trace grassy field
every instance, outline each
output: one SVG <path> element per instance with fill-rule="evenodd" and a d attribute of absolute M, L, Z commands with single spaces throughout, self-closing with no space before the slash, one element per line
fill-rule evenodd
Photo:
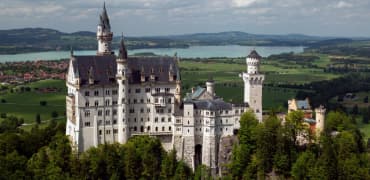
<path fill-rule="evenodd" d="M 12 93 L 8 92 L 0 94 L 0 99 L 5 99 L 7 103 L 0 103 L 0 113 L 7 113 L 7 115 L 14 115 L 23 119 L 24 117 L 25 123 L 34 123 L 36 118 L 36 114 L 40 113 L 42 122 L 43 121 L 52 119 L 51 115 L 53 111 L 56 111 L 60 116 L 64 116 L 65 112 L 65 97 L 66 91 L 65 82 L 61 80 L 45 80 L 41 81 L 28 84 L 27 86 L 32 88 L 30 92 L 16 92 Z M 56 93 L 41 93 L 34 90 L 34 88 L 44 88 L 47 87 L 55 87 L 60 89 L 60 91 Z M 48 105 L 44 106 L 40 105 L 40 101 L 46 101 Z"/>

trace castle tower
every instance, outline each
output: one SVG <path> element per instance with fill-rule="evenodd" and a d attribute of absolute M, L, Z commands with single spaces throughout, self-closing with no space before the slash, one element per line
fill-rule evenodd
<path fill-rule="evenodd" d="M 215 83 L 213 79 L 212 78 L 211 76 L 206 82 L 206 91 L 213 96 L 215 95 Z"/>
<path fill-rule="evenodd" d="M 318 135 L 324 130 L 325 124 L 325 119 L 326 109 L 322 105 L 320 106 L 319 107 L 315 109 L 316 117 L 316 132 Z"/>
<path fill-rule="evenodd" d="M 244 83 L 244 102 L 248 104 L 250 108 L 254 111 L 257 118 L 261 123 L 262 121 L 262 91 L 264 79 L 264 75 L 260 73 L 260 62 L 262 57 L 254 50 L 247 56 L 246 60 L 247 68 L 247 73 L 244 72 L 244 73 L 240 75 L 243 79 Z"/>
<path fill-rule="evenodd" d="M 203 133 L 203 137 L 202 158 L 202 164 L 203 164 L 210 168 L 211 172 L 212 175 L 216 175 L 217 171 L 217 167 L 218 161 L 217 162 L 218 152 L 218 148 L 217 150 L 218 144 L 215 142 L 217 141 L 216 136 L 216 111 L 215 111 L 211 113 L 204 118 L 204 127 L 205 131 Z"/>
<path fill-rule="evenodd" d="M 128 79 L 127 81 L 128 73 L 127 60 L 128 56 L 127 55 L 127 51 L 124 42 L 123 35 L 120 44 L 119 54 L 117 58 L 117 72 L 116 76 L 118 87 L 118 123 L 119 126 L 118 131 L 118 142 L 123 143 L 127 142 L 128 139 L 130 135 L 129 132 L 129 126 L 127 116 L 127 100 Z"/>
<path fill-rule="evenodd" d="M 98 48 L 97 55 L 106 55 L 113 54 L 111 47 L 112 42 L 113 34 L 111 31 L 111 29 L 108 15 L 106 9 L 105 4 L 104 2 L 103 10 L 101 14 L 100 15 L 100 21 L 97 28 L 97 32 Z"/>
<path fill-rule="evenodd" d="M 176 103 L 179 104 L 181 103 L 181 75 L 179 70 L 177 70 L 176 75 L 176 84 L 175 99 Z M 174 58 L 175 58 L 177 67 L 179 67 L 179 59 L 177 55 L 177 53 L 175 53 Z"/>

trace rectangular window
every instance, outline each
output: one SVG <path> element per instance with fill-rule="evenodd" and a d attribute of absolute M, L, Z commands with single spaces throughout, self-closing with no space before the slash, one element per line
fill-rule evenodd
<path fill-rule="evenodd" d="M 110 125 L 110 121 L 108 120 L 106 121 L 105 122 L 106 125 Z"/>
<path fill-rule="evenodd" d="M 117 120 L 113 120 L 113 124 L 117 124 Z"/>
<path fill-rule="evenodd" d="M 113 115 L 117 115 L 117 110 L 114 109 L 113 111 Z"/>
<path fill-rule="evenodd" d="M 99 96 L 99 91 L 94 91 L 94 96 Z"/>
<path fill-rule="evenodd" d="M 150 88 L 146 88 L 145 91 L 146 93 L 150 93 L 151 88 L 150 90 Z"/>
<path fill-rule="evenodd" d="M 109 106 L 110 102 L 110 100 L 106 100 L 105 103 L 106 106 Z"/>
<path fill-rule="evenodd" d="M 85 107 L 89 107 L 89 101 L 86 101 L 85 103 Z"/>
<path fill-rule="evenodd" d="M 144 99 L 141 99 L 140 102 L 141 103 L 143 104 L 144 103 Z"/>
<path fill-rule="evenodd" d="M 155 88 L 156 93 L 160 93 L 160 88 Z"/>
<path fill-rule="evenodd" d="M 106 116 L 109 116 L 110 114 L 110 110 L 106 110 L 105 113 Z"/>
<path fill-rule="evenodd" d="M 118 104 L 117 101 L 113 101 L 112 104 L 113 105 L 117 105 Z"/>
<path fill-rule="evenodd" d="M 116 130 L 115 128 L 113 131 L 114 134 L 117 134 L 118 132 L 117 128 Z"/>
<path fill-rule="evenodd" d="M 112 90 L 112 95 L 117 95 L 118 91 L 117 93 L 117 90 Z"/>
<path fill-rule="evenodd" d="M 105 93 L 106 95 L 110 95 L 110 90 L 106 90 Z"/>
<path fill-rule="evenodd" d="M 85 122 L 84 125 L 85 123 L 85 127 L 90 127 L 90 122 Z"/>
<path fill-rule="evenodd" d="M 168 93 L 170 92 L 170 88 L 165 88 L 165 92 Z"/>
<path fill-rule="evenodd" d="M 98 110 L 98 116 L 102 116 L 102 110 Z"/>
<path fill-rule="evenodd" d="M 95 103 L 95 107 L 99 106 L 99 102 L 97 101 L 95 101 L 94 105 Z"/>
<path fill-rule="evenodd" d="M 106 130 L 106 134 L 110 134 L 112 132 L 110 130 Z"/>
<path fill-rule="evenodd" d="M 85 96 L 89 96 L 90 94 L 90 92 L 89 91 L 85 91 Z"/>
<path fill-rule="evenodd" d="M 139 88 L 137 89 L 135 89 L 135 93 L 140 93 L 141 91 L 141 89 Z"/>
<path fill-rule="evenodd" d="M 85 112 L 85 117 L 90 117 L 90 112 L 91 111 L 87 110 Z"/>

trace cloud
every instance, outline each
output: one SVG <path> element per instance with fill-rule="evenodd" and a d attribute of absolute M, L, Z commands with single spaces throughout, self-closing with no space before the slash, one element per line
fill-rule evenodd
<path fill-rule="evenodd" d="M 350 8 L 354 6 L 350 3 L 344 1 L 340 1 L 336 4 L 335 5 L 334 7 L 339 8 Z"/>
<path fill-rule="evenodd" d="M 370 15 L 370 1 L 364 0 L 250 0 L 106 0 L 106 4 L 111 21 L 113 30 L 117 32 L 124 32 L 129 35 L 143 35 L 178 34 L 200 32 L 215 32 L 229 30 L 239 30 L 254 33 L 282 34 L 289 33 L 326 34 L 370 34 L 370 26 L 367 19 Z M 103 0 L 75 0 L 71 1 L 29 0 L 0 0 L 0 29 L 28 27 L 47 27 L 69 32 L 84 30 L 95 31 L 99 13 L 103 4 Z M 356 27 L 351 30 L 346 27 Z"/>
<path fill-rule="evenodd" d="M 233 6 L 238 7 L 247 7 L 252 5 L 252 4 L 257 2 L 257 0 L 232 0 L 232 2 Z"/>

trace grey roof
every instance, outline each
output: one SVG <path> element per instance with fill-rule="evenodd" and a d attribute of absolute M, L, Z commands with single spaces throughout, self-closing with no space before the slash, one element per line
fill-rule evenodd
<path fill-rule="evenodd" d="M 124 43 L 124 41 L 123 34 L 121 40 L 120 45 L 118 57 L 121 59 L 127 59 L 128 55 L 127 56 L 127 51 L 126 47 Z"/>
<path fill-rule="evenodd" d="M 89 85 L 89 77 L 94 77 L 94 85 L 116 85 L 116 74 L 117 70 L 116 61 L 116 56 L 112 55 L 105 55 L 103 56 L 73 56 L 71 59 L 73 67 L 75 72 L 75 76 L 80 78 L 80 85 Z M 166 56 L 167 57 L 128 57 L 127 62 L 128 68 L 130 69 L 131 75 L 129 75 L 129 84 L 136 84 L 141 83 L 141 76 L 142 74 L 146 77 L 144 78 L 149 81 L 150 75 L 153 73 L 156 82 L 169 82 L 169 70 L 171 65 L 174 72 L 180 71 L 174 59 Z M 178 73 L 174 73 L 174 79 L 177 79 L 176 74 Z"/>
<path fill-rule="evenodd" d="M 149 80 L 152 73 L 155 77 L 155 81 L 158 82 L 169 82 L 169 75 L 170 65 L 174 69 L 172 70 L 176 72 L 180 70 L 179 69 L 174 58 L 173 57 L 165 56 L 156 57 L 152 56 L 154 57 L 129 57 L 128 60 L 128 66 L 131 70 L 131 74 L 130 83 L 135 84 L 140 83 L 141 77 L 141 75 L 144 75 L 145 79 Z M 177 78 L 177 73 L 173 74 L 175 81 Z"/>
<path fill-rule="evenodd" d="M 256 50 L 252 50 L 250 54 L 247 56 L 248 58 L 261 59 L 262 57 L 258 54 Z"/>
<path fill-rule="evenodd" d="M 102 13 L 100 15 L 100 21 L 99 26 L 100 24 L 103 28 L 104 29 L 108 29 L 109 31 L 111 27 L 110 26 L 109 18 L 106 10 L 105 3 L 104 1 L 103 9 Z"/>
<path fill-rule="evenodd" d="M 194 94 L 193 92 L 190 96 L 190 99 L 197 99 L 206 89 L 199 86 L 197 86 L 197 87 L 194 92 Z"/>
<path fill-rule="evenodd" d="M 72 63 L 76 74 L 77 75 L 75 76 L 80 78 L 80 86 L 89 85 L 89 78 L 92 77 L 94 78 L 94 84 L 97 85 L 112 85 L 116 84 L 116 78 L 115 80 L 116 71 L 116 59 L 114 55 L 108 55 L 104 56 L 76 56 L 72 57 Z M 93 70 L 93 72 L 90 71 Z"/>
<path fill-rule="evenodd" d="M 308 100 L 307 99 L 305 100 L 297 100 L 296 103 L 298 109 L 305 110 L 310 109 L 310 106 Z"/>
<path fill-rule="evenodd" d="M 231 110 L 232 108 L 232 104 L 224 102 L 223 100 L 217 99 L 215 100 L 195 100 L 184 102 L 187 103 L 193 103 L 195 109 L 199 109 L 216 110 Z"/>
<path fill-rule="evenodd" d="M 310 124 L 315 124 L 316 122 L 316 120 L 311 118 L 304 118 L 304 122 L 306 122 Z"/>

